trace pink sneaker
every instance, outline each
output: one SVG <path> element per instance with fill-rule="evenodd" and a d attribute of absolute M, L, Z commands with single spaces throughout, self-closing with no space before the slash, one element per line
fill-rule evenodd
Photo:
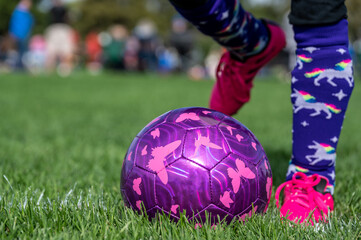
<path fill-rule="evenodd" d="M 278 26 L 269 22 L 265 22 L 270 32 L 270 40 L 268 46 L 260 53 L 254 56 L 249 57 L 243 62 L 232 59 L 230 52 L 226 52 L 222 57 L 219 63 L 217 71 L 217 82 L 213 89 L 210 101 L 210 108 L 224 113 L 230 115 L 235 114 L 243 105 L 249 101 L 250 97 L 250 91 L 253 85 L 252 81 L 259 70 L 278 54 L 286 45 L 285 35 L 282 29 Z"/>
<path fill-rule="evenodd" d="M 327 186 L 329 182 L 327 178 L 317 174 L 310 176 L 306 176 L 303 172 L 298 172 L 293 175 L 292 180 L 286 182 L 280 185 L 277 190 L 275 196 L 277 206 L 279 209 L 279 195 L 284 187 L 284 200 L 280 212 L 281 218 L 286 217 L 291 221 L 298 223 L 302 223 L 304 222 L 313 224 L 314 222 L 327 221 L 328 214 L 334 210 L 334 202 L 331 194 L 325 192 Z"/>

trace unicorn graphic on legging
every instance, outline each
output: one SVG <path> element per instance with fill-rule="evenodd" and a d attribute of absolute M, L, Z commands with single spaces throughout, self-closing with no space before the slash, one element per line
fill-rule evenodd
<path fill-rule="evenodd" d="M 310 72 L 305 73 L 305 77 L 310 78 L 315 78 L 314 81 L 315 86 L 320 86 L 319 80 L 326 78 L 328 83 L 336 88 L 337 84 L 333 82 L 333 79 L 337 78 L 338 79 L 343 79 L 347 81 L 350 87 L 354 86 L 353 85 L 353 79 L 352 60 L 348 59 L 343 61 L 336 64 L 334 69 L 323 69 L 317 68 Z"/>
<path fill-rule="evenodd" d="M 288 176 L 297 172 L 299 172 L 308 173 L 309 171 L 308 169 L 298 166 L 294 164 L 290 164 L 288 168 L 288 170 L 286 176 Z"/>
<path fill-rule="evenodd" d="M 312 117 L 320 115 L 322 111 L 323 112 L 327 114 L 326 119 L 331 119 L 332 115 L 332 113 L 337 114 L 341 113 L 341 109 L 339 109 L 335 106 L 336 105 L 319 102 L 316 101 L 316 98 L 311 95 L 307 92 L 303 91 L 294 89 L 294 93 L 290 94 L 292 98 L 296 98 L 294 105 L 294 112 L 295 114 L 302 109 L 307 109 L 314 110 L 315 112 L 309 115 Z"/>
<path fill-rule="evenodd" d="M 330 162 L 329 166 L 334 165 L 336 160 L 336 153 L 335 148 L 327 144 L 323 143 L 319 143 L 315 141 L 313 141 L 314 145 L 311 145 L 307 147 L 310 149 L 314 149 L 317 151 L 312 155 L 307 155 L 306 158 L 310 163 L 310 165 L 314 165 L 319 162 L 322 161 L 328 161 Z"/>
<path fill-rule="evenodd" d="M 307 55 L 301 54 L 303 55 L 297 55 L 297 61 L 298 69 L 301 70 L 303 69 L 304 63 L 308 63 L 312 62 L 313 59 L 309 57 L 305 56 Z"/>

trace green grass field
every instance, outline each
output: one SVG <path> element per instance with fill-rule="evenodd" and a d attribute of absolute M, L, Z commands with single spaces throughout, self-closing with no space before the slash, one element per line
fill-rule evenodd
<path fill-rule="evenodd" d="M 237 222 L 227 225 L 221 225 L 212 230 L 208 224 L 197 230 L 183 218 L 177 223 L 173 223 L 163 216 L 150 222 L 145 218 L 124 207 L 119 188 L 120 172 L 124 155 L 134 136 L 152 119 L 171 109 L 192 106 L 207 106 L 209 93 L 213 82 L 193 82 L 182 76 L 167 76 L 106 73 L 95 77 L 82 73 L 77 73 L 67 79 L 51 76 L 0 75 L 0 239 L 185 239 L 361 239 L 361 134 L 360 130 L 361 108 L 361 89 L 357 83 L 350 105 L 338 148 L 337 173 L 337 183 L 335 191 L 335 211 L 330 222 L 317 227 L 291 226 L 280 221 L 273 197 L 267 215 L 254 217 L 244 224 Z M 274 178 L 274 189 L 283 182 L 291 152 L 291 135 L 292 113 L 289 97 L 291 85 L 271 78 L 256 81 L 251 103 L 247 105 L 235 117 L 251 129 L 263 145 L 271 162 Z"/>

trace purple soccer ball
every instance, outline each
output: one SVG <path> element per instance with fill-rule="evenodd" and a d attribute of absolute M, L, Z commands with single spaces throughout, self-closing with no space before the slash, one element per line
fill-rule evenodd
<path fill-rule="evenodd" d="M 205 221 L 207 215 L 213 224 L 218 221 L 218 217 L 228 222 L 235 218 L 241 220 L 255 213 L 262 213 L 266 211 L 269 203 L 272 187 L 272 174 L 269 162 L 261 145 L 252 132 L 235 119 L 219 112 L 210 109 L 194 107 L 173 110 L 158 117 L 151 122 L 135 137 L 128 150 L 124 159 L 121 175 L 121 193 L 126 206 L 140 212 L 145 210 L 150 218 L 154 217 L 157 212 L 163 212 L 175 220 L 179 219 L 181 213 L 185 211 L 186 215 L 189 220 Z"/>

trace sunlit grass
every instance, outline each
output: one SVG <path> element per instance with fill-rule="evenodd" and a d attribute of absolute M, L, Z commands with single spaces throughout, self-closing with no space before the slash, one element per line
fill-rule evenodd
<path fill-rule="evenodd" d="M 99 238 L 122 239 L 314 239 L 361 239 L 361 189 L 360 185 L 361 165 L 360 159 L 361 149 L 360 118 L 361 89 L 356 85 L 338 147 L 337 178 L 335 193 L 335 203 L 336 209 L 330 222 L 317 228 L 297 226 L 282 223 L 273 200 L 266 215 L 254 217 L 244 224 L 238 222 L 220 225 L 213 229 L 207 224 L 197 229 L 183 218 L 177 223 L 170 222 L 165 215 L 151 221 L 124 207 L 119 190 L 120 173 L 123 157 L 134 136 L 152 119 L 171 109 L 192 106 L 206 107 L 213 82 L 193 82 L 182 76 L 168 76 L 108 73 L 97 76 L 91 76 L 84 73 L 77 73 L 66 79 L 50 76 L 0 75 L 0 239 L 28 238 L 35 239 L 90 239 Z M 292 113 L 289 97 L 290 85 L 271 78 L 263 78 L 256 82 L 251 101 L 235 117 L 253 131 L 264 147 L 271 162 L 274 178 L 274 188 L 283 182 L 291 152 L 291 135 Z"/>

